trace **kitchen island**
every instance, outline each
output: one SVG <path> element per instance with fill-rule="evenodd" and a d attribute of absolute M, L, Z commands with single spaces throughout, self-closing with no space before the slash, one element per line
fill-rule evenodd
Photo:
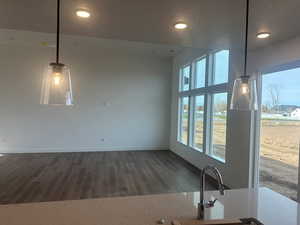
<path fill-rule="evenodd" d="M 157 224 L 157 221 L 164 219 L 166 224 L 170 224 L 171 220 L 182 219 L 194 219 L 197 215 L 197 206 L 200 196 L 199 192 L 190 192 L 188 193 L 182 193 L 151 195 L 144 196 L 122 197 L 76 200 L 52 202 L 0 205 L 0 217 L 1 225 L 152 225 Z M 211 191 L 205 192 L 206 201 L 214 198 L 218 198 L 218 200 L 213 208 L 206 210 L 205 215 L 205 219 L 226 219 L 247 218 L 252 217 L 256 218 L 266 225 L 300 225 L 300 205 L 297 203 L 266 188 L 261 188 L 257 189 L 244 189 L 230 190 L 226 191 L 225 196 L 220 196 L 217 191 Z"/>

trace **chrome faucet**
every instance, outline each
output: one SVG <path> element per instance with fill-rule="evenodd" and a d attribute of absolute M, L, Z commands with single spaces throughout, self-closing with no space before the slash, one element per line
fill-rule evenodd
<path fill-rule="evenodd" d="M 211 200 L 207 202 L 205 202 L 204 197 L 205 183 L 205 179 L 206 171 L 210 170 L 213 172 L 217 179 L 218 184 L 218 188 L 221 195 L 224 195 L 224 186 L 221 174 L 217 168 L 212 166 L 207 166 L 203 168 L 201 172 L 201 179 L 200 198 L 200 203 L 198 203 L 198 219 L 204 219 L 204 214 L 205 208 L 209 208 L 214 207 L 214 205 L 217 200 L 218 199 Z"/>

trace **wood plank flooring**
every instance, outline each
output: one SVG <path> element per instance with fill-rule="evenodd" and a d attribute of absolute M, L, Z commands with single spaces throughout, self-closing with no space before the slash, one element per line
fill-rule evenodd
<path fill-rule="evenodd" d="M 119 196 L 143 195 L 150 194 L 197 191 L 200 185 L 199 171 L 170 151 L 125 151 L 123 152 L 102 152 L 80 153 L 54 153 L 32 154 L 13 154 L 0 157 L 0 204 L 35 202 L 67 200 Z M 207 185 L 208 190 L 212 188 L 212 185 Z"/>

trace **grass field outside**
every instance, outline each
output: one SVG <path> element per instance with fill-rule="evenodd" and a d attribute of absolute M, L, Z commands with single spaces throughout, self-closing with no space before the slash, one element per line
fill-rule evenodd
<path fill-rule="evenodd" d="M 265 118 L 263 117 L 261 121 L 260 144 L 260 185 L 267 187 L 288 197 L 295 200 L 297 198 L 298 176 L 299 152 L 300 124 L 300 119 L 280 116 L 273 118 L 270 115 Z M 213 121 L 212 153 L 216 158 L 225 159 L 226 153 L 226 116 L 215 114 Z M 203 150 L 203 114 L 199 114 L 195 123 L 194 145 L 198 150 Z M 187 141 L 188 127 L 188 122 L 187 117 L 183 119 L 183 136 Z"/>
<path fill-rule="evenodd" d="M 269 119 L 262 119 L 261 123 L 260 146 L 260 185 L 265 186 L 290 198 L 296 200 L 297 198 L 298 175 L 299 155 L 300 121 L 296 120 L 273 119 L 267 118 Z"/>

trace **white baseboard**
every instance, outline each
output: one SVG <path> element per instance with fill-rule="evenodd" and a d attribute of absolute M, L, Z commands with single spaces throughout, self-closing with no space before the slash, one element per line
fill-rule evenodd
<path fill-rule="evenodd" d="M 140 151 L 151 150 L 168 150 L 170 146 L 110 146 L 106 147 L 100 146 L 102 147 L 98 147 L 92 146 L 94 147 L 63 147 L 59 148 L 55 147 L 51 148 L 52 147 L 24 147 L 0 148 L 0 153 L 30 153 L 36 153 L 67 152 L 95 152 L 114 151 L 135 151 L 142 150 Z"/>

